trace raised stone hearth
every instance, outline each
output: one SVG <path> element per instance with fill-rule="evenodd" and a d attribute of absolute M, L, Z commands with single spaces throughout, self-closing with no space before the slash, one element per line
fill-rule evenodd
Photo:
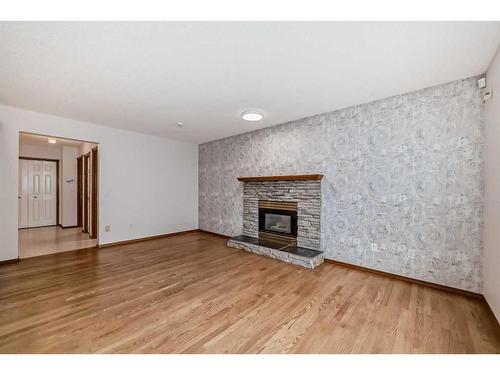
<path fill-rule="evenodd" d="M 321 194 L 321 175 L 280 176 L 246 177 L 238 179 L 244 183 L 243 190 L 243 235 L 235 237 L 228 241 L 228 246 L 234 247 L 313 269 L 323 262 L 324 255 L 321 251 L 320 240 Z M 276 235 L 262 230 L 262 222 L 259 229 L 259 220 L 262 220 L 262 214 L 259 218 L 259 206 L 263 206 L 263 202 L 268 206 L 275 206 L 279 208 L 280 205 L 296 207 L 296 232 L 292 233 L 292 238 L 279 239 L 279 232 L 277 240 L 273 240 Z"/>
<path fill-rule="evenodd" d="M 228 246 L 248 251 L 256 254 L 263 255 L 286 262 L 291 263 L 312 269 L 320 265 L 325 260 L 322 252 L 310 249 L 303 248 L 293 245 L 264 240 L 257 238 L 241 235 L 230 239 L 227 244 Z"/>

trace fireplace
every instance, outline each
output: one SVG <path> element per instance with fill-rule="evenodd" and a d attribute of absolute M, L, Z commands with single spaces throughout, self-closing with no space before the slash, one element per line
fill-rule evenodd
<path fill-rule="evenodd" d="M 280 241 L 291 243 L 296 243 L 297 233 L 297 202 L 291 202 L 269 201 L 259 200 L 259 237 L 271 240 Z"/>
<path fill-rule="evenodd" d="M 312 269 L 320 265 L 324 259 L 324 255 L 321 251 L 320 239 L 321 197 L 321 180 L 323 175 L 312 175 L 243 177 L 237 179 L 243 182 L 243 229 L 241 235 L 233 237 L 227 242 L 228 246 L 266 256 Z"/>

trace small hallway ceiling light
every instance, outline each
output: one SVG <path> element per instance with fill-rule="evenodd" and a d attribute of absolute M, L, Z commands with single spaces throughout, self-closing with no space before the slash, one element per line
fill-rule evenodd
<path fill-rule="evenodd" d="M 177 127 L 182 128 L 184 126 L 183 122 L 178 122 L 176 123 Z"/>
<path fill-rule="evenodd" d="M 242 113 L 241 116 L 244 120 L 252 122 L 259 121 L 263 119 L 263 116 L 261 112 L 253 110 L 249 110 Z"/>
<path fill-rule="evenodd" d="M 51 144 L 56 144 L 57 142 L 58 141 L 54 138 L 48 138 L 48 143 Z"/>

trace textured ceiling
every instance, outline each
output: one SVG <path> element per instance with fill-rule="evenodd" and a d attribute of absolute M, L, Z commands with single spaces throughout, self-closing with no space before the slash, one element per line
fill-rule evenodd
<path fill-rule="evenodd" d="M 0 30 L 0 103 L 108 126 L 201 143 L 317 114 L 483 73 L 486 69 L 499 44 L 500 34 L 499 24 L 494 22 L 247 22 L 26 22 L 19 23 L 1 22 Z M 256 108 L 265 114 L 264 121 L 253 123 L 244 122 L 239 116 L 243 110 Z M 176 122 L 183 122 L 186 126 L 178 128 Z"/>

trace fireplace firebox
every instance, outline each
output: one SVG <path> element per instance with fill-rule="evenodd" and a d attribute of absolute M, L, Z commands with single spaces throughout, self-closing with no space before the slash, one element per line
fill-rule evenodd
<path fill-rule="evenodd" d="M 259 237 L 295 243 L 297 236 L 297 202 L 259 201 Z"/>

